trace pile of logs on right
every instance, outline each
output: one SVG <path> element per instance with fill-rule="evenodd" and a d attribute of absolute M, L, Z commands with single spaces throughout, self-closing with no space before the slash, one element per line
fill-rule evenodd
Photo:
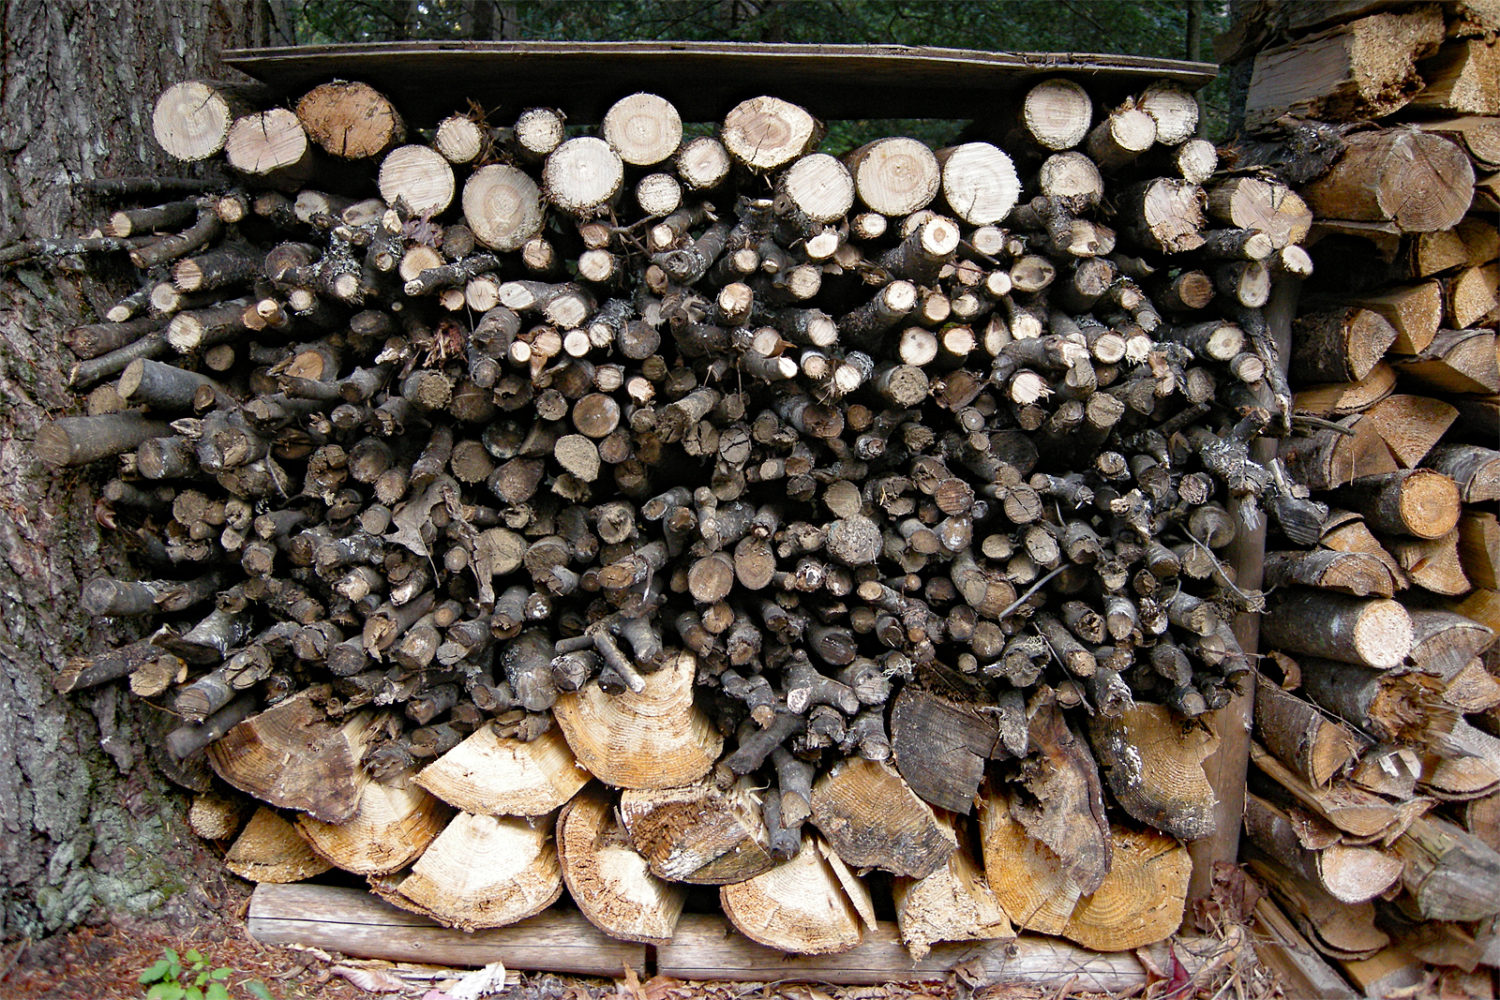
<path fill-rule="evenodd" d="M 1440 976 L 1442 996 L 1494 998 L 1493 970 L 1500 962 L 1500 652 L 1500 525 L 1500 396 L 1497 199 L 1500 164 L 1500 20 L 1493 5 L 1459 3 L 1410 7 L 1365 3 L 1357 9 L 1391 8 L 1340 22 L 1347 5 L 1258 5 L 1295 37 L 1256 56 L 1247 104 L 1246 161 L 1267 164 L 1295 186 L 1316 215 L 1308 246 L 1318 268 L 1302 290 L 1292 330 L 1293 433 L 1279 444 L 1288 471 L 1332 510 L 1314 547 L 1273 538 L 1265 560 L 1269 605 L 1261 627 L 1261 651 L 1269 653 L 1258 681 L 1245 855 L 1316 948 L 1338 960 L 1357 989 L 1374 997 L 1427 988 Z"/>

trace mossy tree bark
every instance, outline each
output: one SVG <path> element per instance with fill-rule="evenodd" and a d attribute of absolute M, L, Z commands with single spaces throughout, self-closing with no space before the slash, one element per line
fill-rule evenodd
<path fill-rule="evenodd" d="M 51 933 L 98 914 L 213 906 L 220 876 L 194 870 L 201 851 L 183 823 L 184 805 L 151 766 L 139 733 L 153 722 L 111 685 L 68 698 L 54 693 L 53 680 L 66 657 L 121 640 L 87 618 L 77 599 L 81 583 L 124 557 L 102 539 L 92 514 L 97 472 L 44 468 L 31 447 L 39 421 L 74 405 L 63 384 L 62 330 L 98 320 L 113 291 L 92 278 L 76 283 L 24 265 L 0 274 L 0 669 L 0 910 L 0 940 Z M 109 209 L 87 202 L 79 183 L 95 177 L 178 175 L 151 142 L 150 109 L 164 85 L 191 77 L 228 78 L 216 58 L 221 48 L 255 43 L 269 35 L 268 3 L 197 0 L 128 0 L 104 5 L 84 0 L 6 4 L 2 10 L 5 59 L 0 78 L 0 147 L 8 168 L 0 173 L 0 244 L 79 231 Z"/>

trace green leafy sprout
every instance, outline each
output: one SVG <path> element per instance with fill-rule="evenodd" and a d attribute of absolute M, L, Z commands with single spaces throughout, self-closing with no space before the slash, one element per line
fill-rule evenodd
<path fill-rule="evenodd" d="M 232 1000 L 232 996 L 226 983 L 235 972 L 227 967 L 214 967 L 210 960 L 196 949 L 189 949 L 180 956 L 174 948 L 163 948 L 163 956 L 139 975 L 138 982 L 146 989 L 145 1000 Z M 266 986 L 258 980 L 248 980 L 239 984 L 245 992 L 258 1000 L 275 1000 Z"/>

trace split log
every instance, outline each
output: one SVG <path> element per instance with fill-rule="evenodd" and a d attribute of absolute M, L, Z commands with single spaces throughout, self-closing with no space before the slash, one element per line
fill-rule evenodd
<path fill-rule="evenodd" d="M 1393 844 L 1395 852 L 1406 863 L 1401 883 L 1412 896 L 1422 917 L 1431 920 L 1479 920 L 1500 913 L 1500 855 L 1481 841 L 1450 822 L 1434 817 L 1425 817 L 1414 822 Z"/>
<path fill-rule="evenodd" d="M 1000 906 L 1018 928 L 1045 934 L 1062 934 L 1082 892 L 1058 857 L 1040 841 L 1030 836 L 1012 814 L 1013 801 L 1007 794 L 991 794 L 981 800 L 979 812 L 983 861 L 987 880 Z"/>
<path fill-rule="evenodd" d="M 558 816 L 557 849 L 568 893 L 591 923 L 613 938 L 662 946 L 671 940 L 686 899 L 687 891 L 653 876 L 644 858 L 630 846 L 626 834 L 615 819 L 610 798 L 597 786 L 571 800 Z"/>
<path fill-rule="evenodd" d="M 1362 748 L 1361 741 L 1343 725 L 1328 718 L 1310 703 L 1276 686 L 1263 676 L 1257 675 L 1254 724 L 1261 741 L 1281 762 L 1315 787 L 1326 788 L 1332 779 L 1352 764 Z"/>
<path fill-rule="evenodd" d="M 643 691 L 607 695 L 594 683 L 579 691 L 561 694 L 552 710 L 577 760 L 590 773 L 618 788 L 672 788 L 691 783 L 709 772 L 722 749 L 722 738 L 692 700 L 696 663 L 691 655 L 679 654 L 668 659 L 661 669 L 644 676 Z"/>
<path fill-rule="evenodd" d="M 563 883 L 556 851 L 550 835 L 551 822 L 518 818 L 479 816 L 459 812 L 406 874 L 370 877 L 373 890 L 392 904 L 427 916 L 445 925 L 468 930 L 504 926 L 530 917 L 551 905 L 561 894 Z"/>
<path fill-rule="evenodd" d="M 1192 864 L 1186 848 L 1172 838 L 1150 830 L 1137 831 L 1113 825 L 1110 836 L 1112 865 L 1097 890 L 1079 900 L 1061 934 L 1087 948 L 1105 952 L 1135 949 L 1164 939 L 1181 925 Z"/>
<path fill-rule="evenodd" d="M 1466 213 L 1473 194 L 1473 166 L 1461 148 L 1437 135 L 1401 130 L 1363 132 L 1347 137 L 1344 153 L 1327 174 L 1302 190 L 1302 195 L 1315 214 L 1324 218 L 1358 221 L 1391 221 L 1404 232 L 1419 233 L 1451 229 Z"/>
<path fill-rule="evenodd" d="M 1043 689 L 1029 704 L 1031 742 L 1039 753 L 1022 760 L 1018 766 L 1022 793 L 1012 803 L 1012 812 L 1029 834 L 1042 842 L 1060 858 L 1072 881 L 1085 896 L 1097 889 L 1111 867 L 1109 829 L 1104 810 L 1102 782 L 1086 741 L 1066 722 L 1053 693 Z"/>
<path fill-rule="evenodd" d="M 795 954 L 825 954 L 846 951 L 861 942 L 860 917 L 812 836 L 804 836 L 798 853 L 787 862 L 754 877 L 720 889 L 720 904 L 731 923 L 750 939 L 771 948 Z"/>
<path fill-rule="evenodd" d="M 443 801 L 463 811 L 474 814 L 535 816 L 550 813 L 565 804 L 589 781 L 590 774 L 576 762 L 561 733 L 553 729 L 530 742 L 500 737 L 491 726 L 484 725 L 453 749 L 422 769 L 414 782 Z"/>
<path fill-rule="evenodd" d="M 767 834 L 747 778 L 725 792 L 708 782 L 677 788 L 625 789 L 617 809 L 635 850 L 645 859 L 653 874 L 667 881 L 714 885 L 739 883 L 773 869 L 777 863 L 768 851 Z"/>
<path fill-rule="evenodd" d="M 930 806 L 918 798 L 889 764 L 854 758 L 838 762 L 816 782 L 812 791 L 812 820 L 844 862 L 857 868 L 874 867 L 918 879 L 934 872 L 957 847 L 951 830 L 945 831 Z"/>
<path fill-rule="evenodd" d="M 959 847 L 942 867 L 922 879 L 897 878 L 892 887 L 898 925 L 902 939 L 915 960 L 926 958 L 934 942 L 1007 939 L 1015 937 L 1015 930 L 987 882 L 981 865 L 977 863 L 965 834 L 959 837 Z"/>
<path fill-rule="evenodd" d="M 329 862 L 314 852 L 292 824 L 268 807 L 260 806 L 225 854 L 225 865 L 234 874 L 256 883 L 287 883 L 296 882 L 319 875 L 333 867 Z"/>
<path fill-rule="evenodd" d="M 1336 899 L 1315 882 L 1294 873 L 1257 853 L 1250 859 L 1250 871 L 1268 884 L 1303 932 L 1318 950 L 1332 957 L 1343 959 L 1368 958 L 1390 943 L 1390 937 L 1375 926 L 1374 907 L 1370 903 L 1348 904 Z"/>
<path fill-rule="evenodd" d="M 1027 744 L 1023 705 L 1018 697 L 1006 707 L 958 701 L 907 685 L 896 698 L 892 707 L 891 728 L 894 763 L 909 787 L 924 800 L 943 809 L 963 814 L 970 812 L 988 759 L 1024 755 Z"/>
<path fill-rule="evenodd" d="M 452 811 L 420 788 L 378 782 L 362 774 L 357 810 L 351 819 L 341 824 L 327 823 L 302 814 L 296 818 L 297 830 L 317 853 L 340 869 L 362 875 L 388 874 L 405 867 L 417 859 L 447 825 Z"/>
<path fill-rule="evenodd" d="M 1420 8 L 1408 14 L 1381 13 L 1349 21 L 1287 45 L 1262 51 L 1256 58 L 1246 105 L 1246 119 L 1261 125 L 1287 114 L 1324 121 L 1378 118 L 1400 109 L 1411 101 L 1424 85 L 1415 63 L 1436 50 L 1443 37 L 1443 19 L 1436 9 Z"/>
<path fill-rule="evenodd" d="M 1164 706 L 1138 702 L 1114 719 L 1098 714 L 1090 722 L 1090 735 L 1098 760 L 1116 800 L 1131 817 L 1188 842 L 1213 834 L 1215 823 L 1215 794 L 1201 763 L 1217 749 L 1218 739 L 1211 731 L 1173 717 Z"/>
<path fill-rule="evenodd" d="M 330 824 L 350 821 L 358 810 L 360 790 L 358 767 L 373 720 L 369 714 L 358 713 L 339 724 L 330 721 L 312 698 L 317 691 L 309 688 L 236 726 L 209 748 L 209 760 L 216 773 L 228 783 L 272 805 L 300 810 Z"/>
<path fill-rule="evenodd" d="M 1245 830 L 1252 842 L 1269 856 L 1303 878 L 1317 883 L 1336 900 L 1348 904 L 1367 902 L 1382 894 L 1400 879 L 1403 865 L 1399 858 L 1375 848 L 1339 844 L 1337 831 L 1312 825 L 1318 822 L 1312 818 L 1282 810 L 1272 803 L 1255 795 L 1248 795 L 1246 799 Z"/>
<path fill-rule="evenodd" d="M 1285 767 L 1258 743 L 1252 743 L 1251 759 L 1257 769 L 1285 793 L 1335 827 L 1360 840 L 1368 840 L 1403 828 L 1432 805 L 1430 799 L 1415 797 L 1398 806 L 1383 797 L 1353 785 L 1336 783 L 1327 790 L 1315 788 Z"/>

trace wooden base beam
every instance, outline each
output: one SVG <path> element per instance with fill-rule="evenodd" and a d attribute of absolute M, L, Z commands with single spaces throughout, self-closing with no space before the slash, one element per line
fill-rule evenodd
<path fill-rule="evenodd" d="M 246 926 L 252 938 L 265 944 L 313 946 L 353 956 L 474 968 L 499 961 L 511 969 L 619 977 L 626 966 L 646 973 L 646 946 L 612 940 L 594 927 L 577 911 L 554 908 L 510 926 L 467 933 L 393 907 L 361 889 L 299 884 L 281 885 L 263 884 L 252 894 Z"/>

